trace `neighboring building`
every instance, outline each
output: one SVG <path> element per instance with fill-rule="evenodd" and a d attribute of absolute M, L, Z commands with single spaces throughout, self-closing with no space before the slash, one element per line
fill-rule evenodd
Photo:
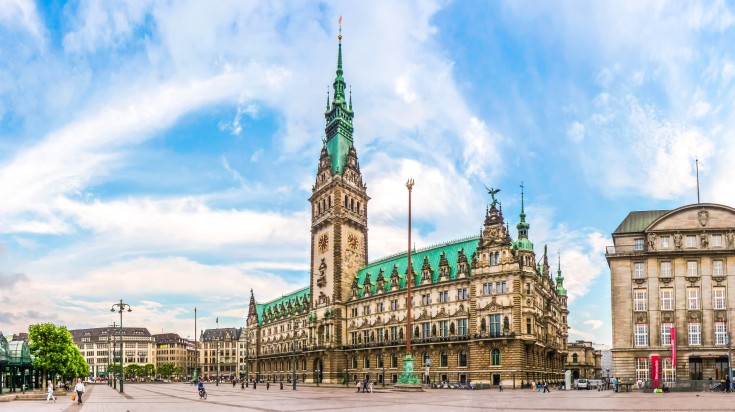
<path fill-rule="evenodd" d="M 611 349 L 611 345 L 597 344 L 593 345 L 595 349 L 600 351 L 602 356 L 601 361 L 601 374 L 605 377 L 610 376 L 610 377 L 614 376 L 613 371 L 612 354 Z"/>
<path fill-rule="evenodd" d="M 107 376 L 107 366 L 111 363 L 119 363 L 120 349 L 120 337 L 121 333 L 124 357 L 124 365 L 135 364 L 143 365 L 155 362 L 155 340 L 146 328 L 126 327 L 121 328 L 117 327 L 110 327 L 106 328 L 97 328 L 70 330 L 74 342 L 81 352 L 90 367 L 90 376 Z M 111 345 L 115 348 L 112 353 Z"/>
<path fill-rule="evenodd" d="M 156 361 L 155 363 L 157 368 L 164 363 L 170 363 L 179 368 L 179 373 L 175 376 L 184 377 L 188 379 L 192 378 L 196 360 L 196 347 L 194 342 L 185 339 L 174 333 L 158 334 L 153 336 L 156 343 Z"/>
<path fill-rule="evenodd" d="M 568 343 L 567 348 L 568 350 L 567 367 L 572 373 L 572 379 L 584 378 L 589 379 L 594 379 L 602 377 L 602 352 L 593 348 L 593 342 L 578 340 L 577 341 Z"/>
<path fill-rule="evenodd" d="M 607 259 L 611 274 L 613 357 L 614 374 L 624 379 L 650 381 L 654 367 L 664 381 L 706 380 L 710 377 L 718 381 L 726 373 L 728 362 L 727 344 L 729 332 L 728 319 L 732 319 L 735 306 L 735 294 L 729 284 L 735 281 L 735 209 L 724 205 L 704 203 L 687 205 L 673 210 L 631 211 L 612 234 L 614 246 L 607 248 Z"/>
<path fill-rule="evenodd" d="M 234 377 L 239 378 L 238 352 L 240 335 L 242 329 L 238 328 L 219 328 L 217 329 L 208 329 L 201 332 L 199 340 L 200 349 L 199 360 L 199 365 L 201 369 L 201 376 L 206 379 L 216 379 L 219 370 L 219 380 L 230 380 Z"/>
<path fill-rule="evenodd" d="M 353 112 L 351 95 L 347 100 L 342 67 L 342 49 L 340 40 L 333 99 L 327 102 L 325 138 L 320 156 L 311 198 L 311 285 L 266 303 L 257 303 L 251 290 L 246 332 L 252 335 L 248 378 L 290 380 L 295 366 L 298 380 L 333 382 L 366 377 L 378 381 L 395 381 L 403 369 L 407 333 L 412 333 L 412 350 L 420 379 L 430 359 L 429 377 L 434 380 L 486 382 L 494 384 L 538 380 L 562 380 L 567 356 L 567 299 L 560 268 L 555 281 L 550 270 L 545 247 L 543 256 L 537 256 L 529 239 L 522 193 L 518 239 L 513 241 L 495 190 L 491 191 L 492 202 L 486 211 L 480 235 L 417 250 L 412 255 L 413 290 L 412 294 L 413 330 L 406 331 L 406 277 L 408 270 L 406 251 L 368 264 L 368 196 L 353 142 Z"/>

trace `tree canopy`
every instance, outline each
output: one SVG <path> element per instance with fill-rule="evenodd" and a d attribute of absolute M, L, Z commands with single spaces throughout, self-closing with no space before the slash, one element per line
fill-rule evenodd
<path fill-rule="evenodd" d="M 73 342 L 71 334 L 64 326 L 57 326 L 50 323 L 31 325 L 29 328 L 29 348 L 31 353 L 35 358 L 33 362 L 35 367 L 52 374 L 57 374 L 67 377 L 77 377 L 86 376 L 89 372 L 89 366 L 83 357 L 80 351 Z"/>

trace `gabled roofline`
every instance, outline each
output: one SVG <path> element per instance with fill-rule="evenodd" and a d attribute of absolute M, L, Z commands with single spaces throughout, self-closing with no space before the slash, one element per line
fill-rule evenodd
<path fill-rule="evenodd" d="M 720 204 L 710 203 L 696 203 L 679 207 L 668 212 L 656 219 L 647 226 L 644 230 L 645 232 L 649 231 L 653 227 L 660 222 L 676 213 L 686 210 L 693 209 L 710 208 L 714 208 L 723 209 L 735 214 L 735 208 L 728 206 Z"/>

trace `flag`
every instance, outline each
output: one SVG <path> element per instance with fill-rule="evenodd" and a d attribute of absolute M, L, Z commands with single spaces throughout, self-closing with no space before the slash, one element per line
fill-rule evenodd
<path fill-rule="evenodd" d="M 338 22 L 340 26 L 342 23 L 342 17 L 340 14 Z"/>

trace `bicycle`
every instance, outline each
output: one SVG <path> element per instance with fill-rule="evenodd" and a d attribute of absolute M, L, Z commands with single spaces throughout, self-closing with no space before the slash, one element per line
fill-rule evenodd
<path fill-rule="evenodd" d="M 199 390 L 199 395 L 200 399 L 204 399 L 205 400 L 207 399 L 207 395 L 206 390 L 202 389 Z"/>

